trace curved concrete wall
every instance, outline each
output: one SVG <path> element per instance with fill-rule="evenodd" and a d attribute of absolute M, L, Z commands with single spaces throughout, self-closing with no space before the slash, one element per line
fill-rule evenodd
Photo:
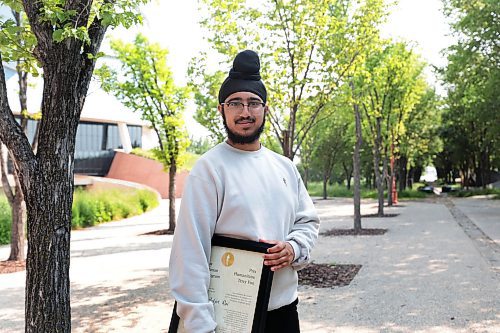
<path fill-rule="evenodd" d="M 149 159 L 131 154 L 127 154 L 122 152 L 116 152 L 116 153 L 106 178 L 110 178 L 124 180 L 146 185 L 155 189 L 159 192 L 162 198 L 168 198 L 168 194 L 169 178 L 168 173 L 164 171 L 163 165 L 159 162 Z M 182 171 L 177 173 L 176 182 L 176 198 L 181 198 L 185 181 L 188 174 L 188 171 Z"/>

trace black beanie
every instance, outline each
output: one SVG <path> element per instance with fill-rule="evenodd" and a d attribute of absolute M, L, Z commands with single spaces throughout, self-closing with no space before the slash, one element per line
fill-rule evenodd
<path fill-rule="evenodd" d="M 236 92 L 250 92 L 258 95 L 266 104 L 267 92 L 260 75 L 260 63 L 258 55 L 254 51 L 246 50 L 239 53 L 235 58 L 233 64 L 233 68 L 229 71 L 229 75 L 222 84 L 218 96 L 219 103 L 223 103 L 227 97 Z"/>

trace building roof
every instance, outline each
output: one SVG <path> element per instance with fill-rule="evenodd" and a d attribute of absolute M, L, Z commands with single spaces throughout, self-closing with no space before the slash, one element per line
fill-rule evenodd
<path fill-rule="evenodd" d="M 98 83 L 93 81 L 90 86 L 81 116 L 80 120 L 85 121 L 107 122 L 116 123 L 123 122 L 132 125 L 148 126 L 147 122 L 142 120 L 140 113 L 135 113 L 126 107 L 114 96 L 105 92 L 99 87 Z M 14 114 L 20 114 L 20 108 L 18 95 L 19 87 L 18 89 L 17 75 L 14 64 L 3 63 L 6 75 L 8 99 L 12 110 Z M 30 77 L 27 95 L 28 111 L 32 113 L 36 113 L 40 111 L 40 106 L 43 94 L 43 79 L 39 77 L 37 78 Z"/>

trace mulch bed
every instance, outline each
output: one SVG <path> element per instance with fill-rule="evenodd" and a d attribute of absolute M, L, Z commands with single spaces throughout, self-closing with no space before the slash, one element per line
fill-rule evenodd
<path fill-rule="evenodd" d="M 25 270 L 26 268 L 26 262 L 24 261 L 0 261 L 0 274 L 5 274 L 12 273 Z"/>
<path fill-rule="evenodd" d="M 141 235 L 173 235 L 174 233 L 173 231 L 166 229 L 161 229 L 163 230 L 159 230 L 142 234 Z"/>
<path fill-rule="evenodd" d="M 389 229 L 373 228 L 363 228 L 359 230 L 351 229 L 331 229 L 324 232 L 320 233 L 320 235 L 325 236 L 372 236 L 381 235 L 385 234 L 388 230 Z"/>
<path fill-rule="evenodd" d="M 318 264 L 312 263 L 298 272 L 299 282 L 300 285 L 306 285 L 318 288 L 331 288 L 345 286 L 349 285 L 361 268 L 361 265 L 345 264 Z"/>
<path fill-rule="evenodd" d="M 393 213 L 385 214 L 382 216 L 378 216 L 378 214 L 376 213 L 372 214 L 367 214 L 360 216 L 363 218 L 375 218 L 380 217 L 385 218 L 396 217 L 400 215 L 399 213 Z"/>

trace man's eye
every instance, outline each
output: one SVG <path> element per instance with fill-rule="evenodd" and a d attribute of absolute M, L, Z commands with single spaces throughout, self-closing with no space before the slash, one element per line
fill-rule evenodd
<path fill-rule="evenodd" d="M 260 107 L 261 105 L 261 103 L 257 102 L 249 102 L 248 105 L 248 107 L 253 108 Z"/>
<path fill-rule="evenodd" d="M 230 107 L 237 107 L 241 104 L 238 102 L 229 102 L 228 105 Z"/>

